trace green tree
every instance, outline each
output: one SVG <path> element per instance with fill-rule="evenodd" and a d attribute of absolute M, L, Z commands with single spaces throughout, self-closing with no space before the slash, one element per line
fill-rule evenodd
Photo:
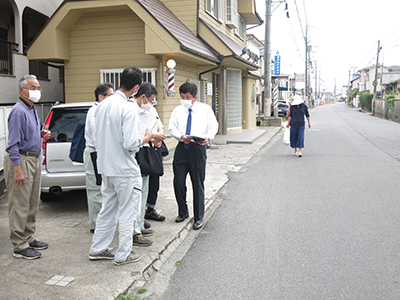
<path fill-rule="evenodd" d="M 399 90 L 394 90 L 396 91 L 390 91 L 387 93 L 386 100 L 388 104 L 388 110 L 391 110 L 389 111 L 394 112 L 394 100 L 395 98 L 399 98 L 400 94 Z"/>
<path fill-rule="evenodd" d="M 392 112 L 393 114 L 394 110 L 394 100 L 400 98 L 400 94 L 399 90 L 394 90 L 396 91 L 389 91 L 387 94 L 386 98 L 387 106 L 387 110 Z M 399 117 L 396 115 L 394 115 L 394 118 L 396 119 Z"/>
<path fill-rule="evenodd" d="M 350 100 L 353 100 L 357 95 L 359 91 L 359 89 L 357 88 L 355 88 L 351 90 L 350 96 Z"/>
<path fill-rule="evenodd" d="M 360 93 L 359 95 L 359 99 L 363 109 L 365 109 L 369 111 L 371 111 L 372 102 L 373 96 L 373 94 L 365 93 Z"/>

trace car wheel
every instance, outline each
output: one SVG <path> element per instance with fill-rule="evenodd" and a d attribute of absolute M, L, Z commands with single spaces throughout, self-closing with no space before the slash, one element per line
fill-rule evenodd
<path fill-rule="evenodd" d="M 56 194 L 50 193 L 52 192 L 47 193 L 45 192 L 41 192 L 41 193 L 40 197 L 43 202 L 47 202 L 54 201 L 56 198 Z"/>

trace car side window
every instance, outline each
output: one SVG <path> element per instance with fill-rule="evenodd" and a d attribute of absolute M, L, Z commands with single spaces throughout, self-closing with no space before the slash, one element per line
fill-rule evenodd
<path fill-rule="evenodd" d="M 77 124 L 84 124 L 86 119 L 88 108 L 72 108 L 54 109 L 52 117 L 49 128 L 51 132 L 51 136 L 48 142 L 71 142 Z"/>

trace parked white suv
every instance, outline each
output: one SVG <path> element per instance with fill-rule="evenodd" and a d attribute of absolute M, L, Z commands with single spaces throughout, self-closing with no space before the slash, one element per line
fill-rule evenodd
<path fill-rule="evenodd" d="M 54 200 L 57 194 L 73 190 L 82 190 L 86 188 L 85 177 L 86 177 L 83 163 L 72 162 L 69 156 L 71 141 L 77 124 L 85 124 L 86 116 L 88 110 L 93 104 L 93 102 L 86 102 L 84 103 L 76 103 L 56 105 L 52 107 L 48 115 L 44 124 L 44 128 L 51 131 L 51 138 L 47 141 L 43 139 L 43 152 L 44 160 L 42 164 L 42 168 L 41 197 L 42 201 L 49 201 Z"/>

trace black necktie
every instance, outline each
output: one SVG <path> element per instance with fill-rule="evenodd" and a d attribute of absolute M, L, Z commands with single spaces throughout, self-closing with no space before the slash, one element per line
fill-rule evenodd
<path fill-rule="evenodd" d="M 189 108 L 189 112 L 187 120 L 186 131 L 185 135 L 190 135 L 191 131 L 192 115 L 191 116 L 192 112 L 192 110 L 193 109 Z M 184 147 L 186 150 L 189 149 L 190 145 L 190 143 L 188 144 L 184 144 Z"/>

